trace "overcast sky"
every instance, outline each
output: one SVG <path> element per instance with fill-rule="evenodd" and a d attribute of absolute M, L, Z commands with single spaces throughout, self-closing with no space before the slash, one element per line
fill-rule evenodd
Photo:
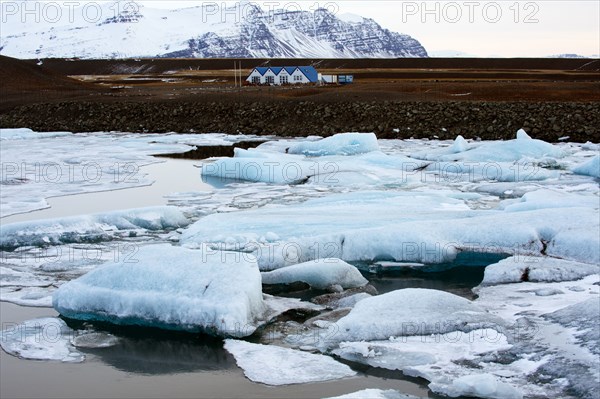
<path fill-rule="evenodd" d="M 458 0 L 454 1 L 444 0 L 437 1 L 419 0 L 345 0 L 339 1 L 317 0 L 298 0 L 294 1 L 274 0 L 258 0 L 253 2 L 267 9 L 278 8 L 311 11 L 321 7 L 326 8 L 336 14 L 350 13 L 372 18 L 384 27 L 394 31 L 408 34 L 419 40 L 431 54 L 449 50 L 482 57 L 496 56 L 503 57 L 540 57 L 568 53 L 574 53 L 587 56 L 600 54 L 600 0 L 539 0 L 535 1 L 519 0 Z M 234 1 L 160 0 L 121 0 L 121 4 L 132 2 L 155 8 L 179 8 L 205 5 L 221 11 L 237 2 Z M 57 4 L 81 5 L 89 2 L 102 3 L 112 0 L 45 0 Z M 1 3 L 25 4 L 15 0 L 0 0 Z"/>

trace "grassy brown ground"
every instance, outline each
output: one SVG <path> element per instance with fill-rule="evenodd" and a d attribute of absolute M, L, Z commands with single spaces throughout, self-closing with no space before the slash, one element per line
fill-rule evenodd
<path fill-rule="evenodd" d="M 356 83 L 347 86 L 261 87 L 234 87 L 233 60 L 44 60 L 42 68 L 33 61 L 23 61 L 0 57 L 0 78 L 11 83 L 3 86 L 0 101 L 0 126 L 23 124 L 37 129 L 163 131 L 215 131 L 293 135 L 319 134 L 323 135 L 352 130 L 373 130 L 383 137 L 423 136 L 428 137 L 462 134 L 487 138 L 503 138 L 513 134 L 516 128 L 523 127 L 551 141 L 565 135 L 598 142 L 600 119 L 600 60 L 536 59 L 421 59 L 373 60 L 242 60 L 246 67 L 268 63 L 272 65 L 317 64 L 321 73 L 354 74 Z M 246 77 L 250 70 L 244 69 L 241 76 Z"/>

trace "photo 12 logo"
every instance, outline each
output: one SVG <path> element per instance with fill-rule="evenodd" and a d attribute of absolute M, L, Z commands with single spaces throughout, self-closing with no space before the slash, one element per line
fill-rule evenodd
<path fill-rule="evenodd" d="M 497 23 L 502 22 L 525 23 L 538 23 L 540 8 L 539 3 L 529 1 L 525 2 L 493 1 L 403 1 L 399 3 L 402 23 L 414 22 L 429 23 L 448 23 L 452 24 L 463 23 Z"/>
<path fill-rule="evenodd" d="M 121 17 L 133 16 L 139 14 L 140 8 L 140 4 L 134 1 L 2 1 L 0 4 L 1 23 L 17 22 L 24 23 L 39 23 L 44 22 L 58 24 L 71 24 L 79 22 L 94 24 L 111 21 Z M 133 19 L 129 18 L 128 22 L 137 22 Z"/>
<path fill-rule="evenodd" d="M 138 22 L 142 6 L 139 2 L 133 1 L 0 1 L 0 14 L 2 23 L 14 22 L 27 23 L 38 23 L 69 24 L 78 23 L 99 24 L 115 22 L 121 22 L 134 23 Z M 302 18 L 302 12 L 309 12 L 326 11 L 332 14 L 336 14 L 340 11 L 337 2 L 277 1 L 239 2 L 189 1 L 189 4 L 182 3 L 181 7 L 193 7 L 201 14 L 199 22 L 204 23 L 238 23 L 247 19 L 251 19 L 256 10 L 261 10 L 261 14 L 272 19 L 285 14 L 285 18 Z M 152 2 L 147 2 L 144 6 L 153 7 Z"/>

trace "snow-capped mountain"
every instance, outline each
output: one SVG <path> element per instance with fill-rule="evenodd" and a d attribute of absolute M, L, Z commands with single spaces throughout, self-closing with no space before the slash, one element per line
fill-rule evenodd
<path fill-rule="evenodd" d="M 38 7 L 42 17 L 34 21 L 35 15 L 17 12 L 5 13 L 0 41 L 0 54 L 20 58 L 78 57 L 83 58 L 176 57 L 216 58 L 243 57 L 293 58 L 297 57 L 340 58 L 427 57 L 427 52 L 418 41 L 409 36 L 384 29 L 373 20 L 353 15 L 336 15 L 324 9 L 312 11 L 288 10 L 264 10 L 258 6 L 247 2 L 238 3 L 234 6 L 220 9 L 214 6 L 202 6 L 170 10 L 149 8 L 128 3 L 89 3 L 84 6 L 49 10 L 44 14 L 44 4 Z"/>

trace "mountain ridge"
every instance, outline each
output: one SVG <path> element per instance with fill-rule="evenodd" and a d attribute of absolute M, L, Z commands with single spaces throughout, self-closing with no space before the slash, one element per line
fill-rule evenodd
<path fill-rule="evenodd" d="M 131 9 L 118 8 L 119 3 L 105 3 L 97 10 L 102 17 L 93 20 L 72 10 L 70 23 L 41 21 L 33 27 L 21 18 L 9 18 L 3 25 L 3 34 L 0 40 L 0 54 L 20 58 L 133 58 L 137 57 L 198 58 L 294 58 L 310 57 L 329 58 L 384 58 L 427 57 L 427 52 L 417 40 L 408 35 L 395 32 L 383 28 L 374 20 L 358 16 L 338 18 L 333 12 L 323 9 L 313 11 L 291 10 L 264 10 L 250 3 L 240 3 L 216 13 L 209 13 L 206 6 L 202 6 L 171 10 L 142 7 Z"/>

